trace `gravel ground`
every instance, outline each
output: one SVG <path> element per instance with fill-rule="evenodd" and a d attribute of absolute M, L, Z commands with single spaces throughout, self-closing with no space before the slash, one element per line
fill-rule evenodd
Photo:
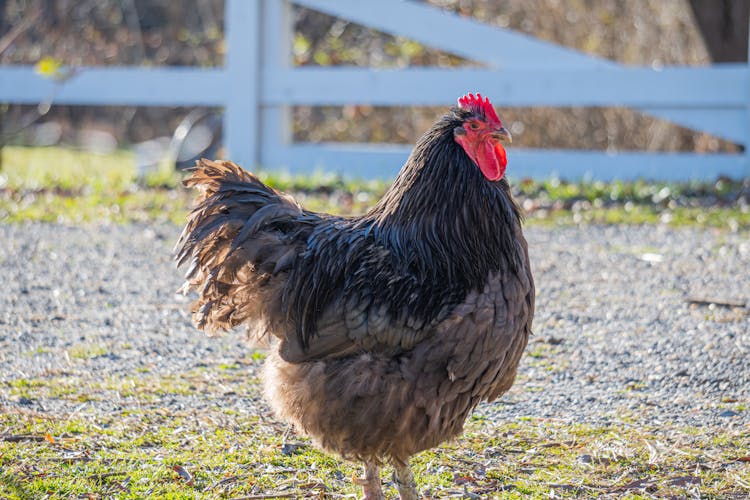
<path fill-rule="evenodd" d="M 748 234 L 659 227 L 591 226 L 558 228 L 531 227 L 526 230 L 538 292 L 535 331 L 513 390 L 498 402 L 481 406 L 479 411 L 492 418 L 545 417 L 604 425 L 615 421 L 646 425 L 738 426 L 750 424 L 750 239 Z M 0 225 L 0 277 L 5 288 L 0 296 L 0 411 L 20 409 L 64 415 L 81 410 L 81 402 L 64 398 L 14 396 L 10 388 L 14 380 L 25 378 L 79 377 L 80 383 L 105 377 L 136 376 L 141 373 L 172 376 L 189 370 L 247 358 L 249 352 L 237 336 L 207 339 L 190 325 L 186 299 L 173 294 L 182 281 L 169 256 L 179 228 L 167 225 L 76 227 L 46 224 Z M 155 402 L 169 410 L 197 409 L 212 404 L 265 407 L 256 394 L 241 396 L 226 388 L 217 388 L 216 399 L 178 394 Z M 90 412 L 112 412 L 126 404 L 116 396 L 84 402 Z M 745 308 L 693 304 L 687 299 L 695 295 L 721 301 L 729 299 L 749 301 Z M 255 367 L 247 366 L 250 378 Z"/>

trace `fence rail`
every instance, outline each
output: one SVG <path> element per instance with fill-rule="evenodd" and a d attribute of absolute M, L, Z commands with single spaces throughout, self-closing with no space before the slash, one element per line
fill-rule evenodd
<path fill-rule="evenodd" d="M 393 106 L 412 105 L 452 105 L 458 95 L 475 90 L 491 96 L 497 106 L 626 106 L 745 145 L 750 144 L 750 71 L 747 64 L 725 64 L 706 67 L 628 68 L 526 36 L 409 1 L 383 0 L 377 4 L 363 0 L 226 0 L 226 40 L 228 48 L 226 64 L 220 68 L 164 67 L 84 67 L 62 84 L 39 76 L 29 66 L 0 66 L 0 102 L 35 103 L 53 99 L 55 103 L 89 105 L 215 106 L 224 108 L 225 142 L 231 157 L 246 166 L 284 167 L 297 172 L 323 167 L 363 177 L 389 177 L 395 174 L 409 153 L 409 147 L 393 145 L 320 143 L 292 143 L 288 114 L 291 106 L 365 104 Z M 484 63 L 488 68 L 418 68 L 379 70 L 367 68 L 296 68 L 291 66 L 291 2 L 393 33 Z M 516 176 L 615 179 L 647 178 L 676 180 L 750 176 L 749 153 L 717 154 L 573 151 L 513 148 L 509 153 Z M 480 38 L 490 43 L 466 43 Z"/>

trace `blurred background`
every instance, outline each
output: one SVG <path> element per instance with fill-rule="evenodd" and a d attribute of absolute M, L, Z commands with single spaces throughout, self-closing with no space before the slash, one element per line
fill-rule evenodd
<path fill-rule="evenodd" d="M 0 3 L 0 64 L 36 64 L 43 59 L 66 66 L 181 65 L 212 67 L 224 65 L 224 0 L 6 0 Z M 738 61 L 747 59 L 747 1 L 655 0 L 430 0 L 432 4 L 498 26 L 508 28 L 629 65 L 705 65 L 715 61 Z M 186 117 L 203 119 L 203 114 L 185 108 L 63 106 L 52 103 L 48 107 L 0 104 L 1 145 L 67 146 L 104 152 L 120 148 L 155 148 L 159 143 L 142 144 L 156 139 L 163 145 Z M 502 116 L 510 125 L 516 143 L 525 147 L 665 151 L 734 151 L 738 146 L 702 133 L 696 133 L 625 108 L 509 108 Z M 293 58 L 296 65 L 351 65 L 380 67 L 472 65 L 469 61 L 302 7 L 294 7 Z M 293 112 L 294 139 L 302 141 L 361 141 L 413 143 L 443 109 L 347 106 L 343 107 L 296 107 Z M 210 120 L 194 134 L 184 156 L 220 144 L 220 120 Z"/>
<path fill-rule="evenodd" d="M 175 188 L 180 180 L 173 170 L 190 165 L 197 156 L 215 157 L 223 155 L 221 108 L 110 106 L 74 106 L 55 103 L 54 93 L 47 101 L 32 105 L 0 102 L 0 220 L 150 220 L 155 217 L 182 221 L 189 196 Z M 0 0 L 0 65 L 33 65 L 38 73 L 65 85 L 65 79 L 86 66 L 168 66 L 223 67 L 226 57 L 224 0 Z M 702 66 L 723 62 L 747 62 L 749 0 L 428 0 L 430 5 L 632 67 Z M 742 153 L 741 145 L 623 107 L 534 107 L 502 108 L 502 119 L 513 134 L 513 148 L 551 148 L 614 152 L 633 151 L 717 153 Z M 623 214 L 598 213 L 588 210 L 633 202 L 644 211 L 632 221 L 672 220 L 680 207 L 690 208 L 685 217 L 709 220 L 704 208 L 720 204 L 738 209 L 732 229 L 750 223 L 750 179 L 721 179 L 706 183 L 567 183 L 555 178 L 540 182 L 525 179 L 513 186 L 529 214 L 542 217 L 562 209 L 606 222 L 621 221 Z M 380 68 L 476 66 L 480 65 L 402 37 L 394 36 L 294 4 L 291 11 L 293 26 L 291 54 L 295 66 L 351 66 Z M 352 105 L 344 106 L 293 106 L 290 117 L 294 142 L 379 142 L 411 145 L 444 111 L 444 107 L 386 107 Z M 382 193 L 387 181 L 352 184 L 335 175 L 318 173 L 295 177 L 265 173 L 265 179 L 276 187 L 290 190 L 311 208 L 347 213 L 362 211 Z M 144 194 L 142 187 L 165 189 Z"/>

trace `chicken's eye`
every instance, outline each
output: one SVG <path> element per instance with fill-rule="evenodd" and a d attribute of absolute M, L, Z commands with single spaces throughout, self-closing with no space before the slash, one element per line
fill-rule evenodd
<path fill-rule="evenodd" d="M 479 128 L 479 124 L 475 122 L 471 122 L 469 125 L 469 127 L 473 130 L 478 130 Z"/>

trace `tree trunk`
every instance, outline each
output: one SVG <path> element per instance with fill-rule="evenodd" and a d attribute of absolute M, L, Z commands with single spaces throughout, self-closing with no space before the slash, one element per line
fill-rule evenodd
<path fill-rule="evenodd" d="M 750 0 L 690 0 L 690 4 L 708 50 L 713 62 L 746 62 L 748 58 L 748 20 L 750 13 Z"/>

